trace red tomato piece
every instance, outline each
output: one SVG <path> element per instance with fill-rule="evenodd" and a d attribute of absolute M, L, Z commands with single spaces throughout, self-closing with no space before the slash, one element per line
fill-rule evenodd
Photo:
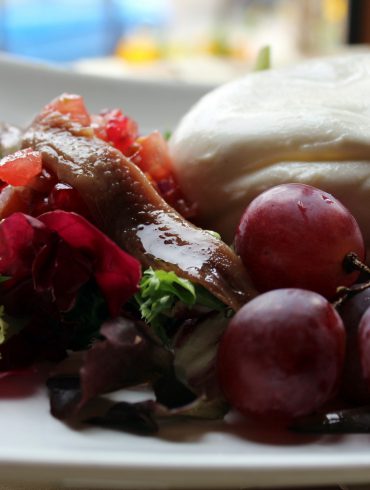
<path fill-rule="evenodd" d="M 0 179 L 9 184 L 16 186 L 25 186 L 42 171 L 42 159 L 40 153 L 29 148 L 18 151 L 13 154 L 8 155 L 0 160 Z"/>
<path fill-rule="evenodd" d="M 138 136 L 138 125 L 134 120 L 124 115 L 121 110 L 117 109 L 106 111 L 98 115 L 92 115 L 91 119 L 93 128 L 96 136 L 108 142 L 127 156 L 131 156 L 132 152 L 131 148 Z"/>
<path fill-rule="evenodd" d="M 138 127 L 136 122 L 127 116 L 124 116 L 120 110 L 115 110 L 105 115 L 106 121 L 106 128 L 107 140 L 123 153 L 125 153 L 135 141 L 138 136 Z"/>
<path fill-rule="evenodd" d="M 89 126 L 91 121 L 90 116 L 85 106 L 84 100 L 82 96 L 71 94 L 62 94 L 62 95 L 53 100 L 52 102 L 46 105 L 40 115 L 40 118 L 43 119 L 47 114 L 55 112 L 68 116 L 71 121 L 76 122 L 84 126 Z"/>
<path fill-rule="evenodd" d="M 167 178 L 172 174 L 172 165 L 167 143 L 159 131 L 155 131 L 146 136 L 138 138 L 137 142 L 139 146 L 138 152 L 133 159 L 134 163 L 144 172 L 149 174 L 154 180 L 158 182 Z"/>
<path fill-rule="evenodd" d="M 30 194 L 31 194 L 30 190 L 26 187 L 15 187 L 8 185 L 1 190 L 0 195 L 0 220 L 5 218 L 16 212 L 28 212 L 29 208 Z"/>
<path fill-rule="evenodd" d="M 106 123 L 105 114 L 101 113 L 103 114 L 92 114 L 91 117 L 91 126 L 94 130 L 95 136 L 105 141 L 108 141 L 108 139 L 106 131 Z"/>
<path fill-rule="evenodd" d="M 155 131 L 146 136 L 138 137 L 138 128 L 136 122 L 125 116 L 118 108 L 98 115 L 92 115 L 92 126 L 96 136 L 108 142 L 119 150 L 143 171 L 153 186 L 169 204 L 180 212 L 184 217 L 189 218 L 194 217 L 197 211 L 195 206 L 187 202 L 181 192 L 172 171 L 172 164 L 167 143 L 160 132 Z"/>

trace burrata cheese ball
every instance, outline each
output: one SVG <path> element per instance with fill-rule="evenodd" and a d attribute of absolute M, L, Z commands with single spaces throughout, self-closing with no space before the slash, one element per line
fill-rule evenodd
<path fill-rule="evenodd" d="M 370 241 L 370 54 L 352 54 L 333 58 L 314 59 L 295 66 L 252 73 L 218 88 L 206 95 L 183 117 L 170 140 L 170 148 L 178 181 L 185 195 L 199 206 L 199 225 L 219 232 L 225 241 L 232 243 L 238 223 L 245 208 L 258 194 L 275 185 L 291 182 L 299 182 L 320 188 L 332 194 L 350 210 L 358 221 L 369 249 Z"/>

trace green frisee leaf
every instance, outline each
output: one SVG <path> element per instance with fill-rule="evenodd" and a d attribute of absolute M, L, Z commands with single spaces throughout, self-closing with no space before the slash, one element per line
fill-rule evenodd
<path fill-rule="evenodd" d="M 174 320 L 174 311 L 176 304 L 181 303 L 190 308 L 197 306 L 202 306 L 210 309 L 219 311 L 224 309 L 225 305 L 216 298 L 204 288 L 178 276 L 173 271 L 155 270 L 151 268 L 144 271 L 141 281 L 139 293 L 135 294 L 135 299 L 139 307 L 142 318 L 149 324 L 150 324 L 159 337 L 167 344 L 168 340 L 166 329 Z"/>
<path fill-rule="evenodd" d="M 188 280 L 179 277 L 172 271 L 168 272 L 161 270 L 154 270 L 149 267 L 143 274 L 140 284 L 140 291 L 135 297 L 139 305 L 142 316 L 149 324 L 160 314 L 167 310 L 171 309 L 178 300 L 182 302 L 186 305 L 191 306 L 195 304 L 196 297 L 194 285 Z"/>
<path fill-rule="evenodd" d="M 4 310 L 4 306 L 0 306 L 0 345 L 4 343 L 6 341 L 9 328 L 9 325 L 4 318 L 5 311 Z"/>

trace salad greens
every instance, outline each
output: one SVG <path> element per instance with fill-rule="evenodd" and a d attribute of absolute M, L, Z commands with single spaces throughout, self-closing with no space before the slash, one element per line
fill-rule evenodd
<path fill-rule="evenodd" d="M 194 284 L 189 280 L 178 277 L 173 271 L 155 270 L 149 267 L 143 274 L 140 284 L 139 292 L 134 296 L 140 310 L 141 316 L 154 330 L 157 335 L 164 343 L 168 344 L 169 340 L 169 336 L 176 325 L 176 313 L 175 308 L 180 304 L 189 308 L 202 306 L 219 311 L 225 309 L 225 305 L 216 298 L 204 288 Z"/>
<path fill-rule="evenodd" d="M 170 417 L 191 417 L 213 419 L 223 418 L 229 407 L 220 391 L 215 374 L 218 342 L 228 322 L 228 308 L 201 287 L 170 272 L 149 268 L 143 273 L 136 296 L 125 306 L 121 316 L 110 319 L 108 309 L 104 318 L 104 300 L 97 289 L 91 286 L 83 288 L 75 306 L 68 315 L 71 322 L 74 318 L 80 326 L 75 333 L 82 346 L 90 341 L 90 345 L 72 371 L 67 364 L 75 362 L 71 357 L 49 378 L 48 384 L 52 415 L 62 420 L 73 420 L 111 428 L 149 434 L 158 430 L 158 420 Z M 156 398 L 137 403 L 113 402 L 103 395 L 122 388 L 139 385 L 145 383 L 150 384 Z M 86 320 L 85 331 L 78 320 L 82 318 Z M 99 402 L 91 406 L 91 401 Z M 92 307 L 89 313 L 88 303 Z"/>

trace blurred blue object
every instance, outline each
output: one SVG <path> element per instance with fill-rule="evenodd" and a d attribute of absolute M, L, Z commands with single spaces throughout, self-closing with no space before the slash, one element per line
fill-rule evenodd
<path fill-rule="evenodd" d="M 17 55 L 57 62 L 66 62 L 81 58 L 106 56 L 112 53 L 119 39 L 123 34 L 140 25 L 159 27 L 167 20 L 168 12 L 168 1 L 163 0 L 13 0 L 0 0 L 0 50 Z"/>

